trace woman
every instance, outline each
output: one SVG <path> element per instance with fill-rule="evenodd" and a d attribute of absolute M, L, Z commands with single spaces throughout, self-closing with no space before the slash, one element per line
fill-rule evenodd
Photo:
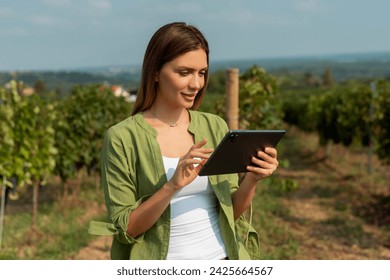
<path fill-rule="evenodd" d="M 256 167 L 248 166 L 248 171 L 239 186 L 237 174 L 201 177 L 197 174 L 228 129 L 226 123 L 218 116 L 196 111 L 204 96 L 208 78 L 209 51 L 207 41 L 198 29 L 184 23 L 171 23 L 162 27 L 152 36 L 145 53 L 140 87 L 131 117 L 110 128 L 107 132 L 102 149 L 102 178 L 110 222 L 106 224 L 92 224 L 89 232 L 101 234 L 105 231 L 115 235 L 110 253 L 113 259 L 251 259 L 259 258 L 257 234 L 245 220 L 242 214 L 250 205 L 258 181 L 272 174 L 278 165 L 276 149 L 268 148 L 257 155 L 262 159 L 252 159 Z"/>

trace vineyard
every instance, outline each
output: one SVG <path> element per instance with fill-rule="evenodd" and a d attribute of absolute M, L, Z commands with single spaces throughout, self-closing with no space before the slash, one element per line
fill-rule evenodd
<path fill-rule="evenodd" d="M 283 218 L 285 223 L 291 223 L 292 216 L 283 211 L 283 203 L 287 203 L 304 190 L 307 183 L 301 177 L 305 168 L 318 165 L 325 166 L 334 164 L 335 153 L 343 157 L 353 157 L 355 151 L 360 151 L 365 163 L 352 175 L 345 170 L 329 169 L 336 174 L 342 173 L 343 182 L 349 179 L 359 185 L 380 186 L 367 192 L 367 196 L 376 198 L 374 207 L 368 197 L 360 198 L 355 190 L 350 192 L 358 200 L 368 205 L 354 204 L 354 212 L 357 216 L 367 218 L 384 233 L 380 236 L 387 247 L 390 243 L 390 190 L 388 168 L 390 161 L 390 81 L 385 80 L 363 81 L 349 81 L 339 84 L 325 82 L 320 86 L 293 87 L 284 86 L 282 78 L 271 75 L 261 68 L 254 66 L 240 76 L 240 129 L 277 129 L 284 128 L 288 130 L 285 142 L 280 145 L 281 170 L 272 178 L 265 181 L 254 204 L 258 204 L 262 214 L 254 217 L 255 227 L 259 229 L 266 245 L 264 258 L 298 258 L 295 241 L 291 241 L 285 231 L 279 232 L 283 226 L 269 224 L 269 220 Z M 20 81 L 11 81 L 7 86 L 0 88 L 0 171 L 2 183 L 2 207 L 1 226 L 6 240 L 10 240 L 5 229 L 11 222 L 13 213 L 8 213 L 4 204 L 11 205 L 15 200 L 32 206 L 28 220 L 30 225 L 26 234 L 37 239 L 45 232 L 40 214 L 43 210 L 45 219 L 49 215 L 45 205 L 42 211 L 39 202 L 46 200 L 39 195 L 56 186 L 56 196 L 50 196 L 50 200 L 60 202 L 49 207 L 69 208 L 69 213 L 83 207 L 96 207 L 84 217 L 100 216 L 105 213 L 99 185 L 99 158 L 101 145 L 105 131 L 112 125 L 129 116 L 132 105 L 123 98 L 115 96 L 110 89 L 99 85 L 81 85 L 73 87 L 67 96 L 39 95 L 25 96 L 21 94 L 24 84 Z M 222 92 L 211 92 L 205 99 L 202 110 L 225 116 L 225 98 Z M 0 258 L 42 258 L 38 255 L 19 254 L 4 241 L 0 245 Z M 88 222 L 86 217 L 78 228 L 78 235 Z M 344 209 L 349 204 L 344 201 L 338 207 Z M 322 191 L 334 192 L 334 186 Z M 366 177 L 367 181 L 358 180 L 357 176 Z M 86 189 L 90 195 L 83 201 Z M 271 204 L 264 203 L 266 199 L 273 199 Z M 306 160 L 297 159 L 297 153 Z M 340 217 L 333 222 L 342 222 Z M 45 254 L 43 258 L 54 258 Z M 294 145 L 300 145 L 294 151 Z M 324 181 L 333 179 L 324 177 Z"/>

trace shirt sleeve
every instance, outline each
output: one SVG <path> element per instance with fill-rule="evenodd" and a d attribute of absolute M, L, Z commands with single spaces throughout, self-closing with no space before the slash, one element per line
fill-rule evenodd
<path fill-rule="evenodd" d="M 142 242 L 144 235 L 144 233 L 134 239 L 126 233 L 129 221 L 130 213 L 140 205 L 147 197 L 138 198 L 135 182 L 130 164 L 131 160 L 129 157 L 134 155 L 129 155 L 125 150 L 123 140 L 113 128 L 112 128 L 107 131 L 104 139 L 101 156 L 101 165 L 102 181 L 109 220 L 113 225 L 116 230 L 113 233 L 116 238 L 122 243 L 127 244 Z M 126 143 L 128 146 L 130 143 Z"/>

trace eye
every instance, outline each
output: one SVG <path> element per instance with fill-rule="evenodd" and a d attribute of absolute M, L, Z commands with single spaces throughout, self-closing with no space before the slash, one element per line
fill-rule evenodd
<path fill-rule="evenodd" d="M 198 75 L 201 77 L 203 77 L 206 73 L 206 71 L 200 71 Z"/>
<path fill-rule="evenodd" d="M 189 75 L 191 73 L 188 71 L 182 70 L 184 71 L 179 71 L 179 75 L 184 77 Z"/>

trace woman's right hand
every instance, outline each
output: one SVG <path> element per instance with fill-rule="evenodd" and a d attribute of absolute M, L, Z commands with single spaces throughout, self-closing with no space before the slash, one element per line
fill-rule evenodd
<path fill-rule="evenodd" d="M 203 140 L 193 145 L 187 153 L 186 155 L 182 156 L 179 160 L 177 167 L 174 174 L 171 179 L 167 182 L 167 186 L 171 188 L 176 191 L 181 189 L 189 184 L 197 177 L 199 172 L 203 166 L 207 161 L 214 149 L 208 148 L 203 148 L 207 141 L 208 140 L 204 139 Z"/>

